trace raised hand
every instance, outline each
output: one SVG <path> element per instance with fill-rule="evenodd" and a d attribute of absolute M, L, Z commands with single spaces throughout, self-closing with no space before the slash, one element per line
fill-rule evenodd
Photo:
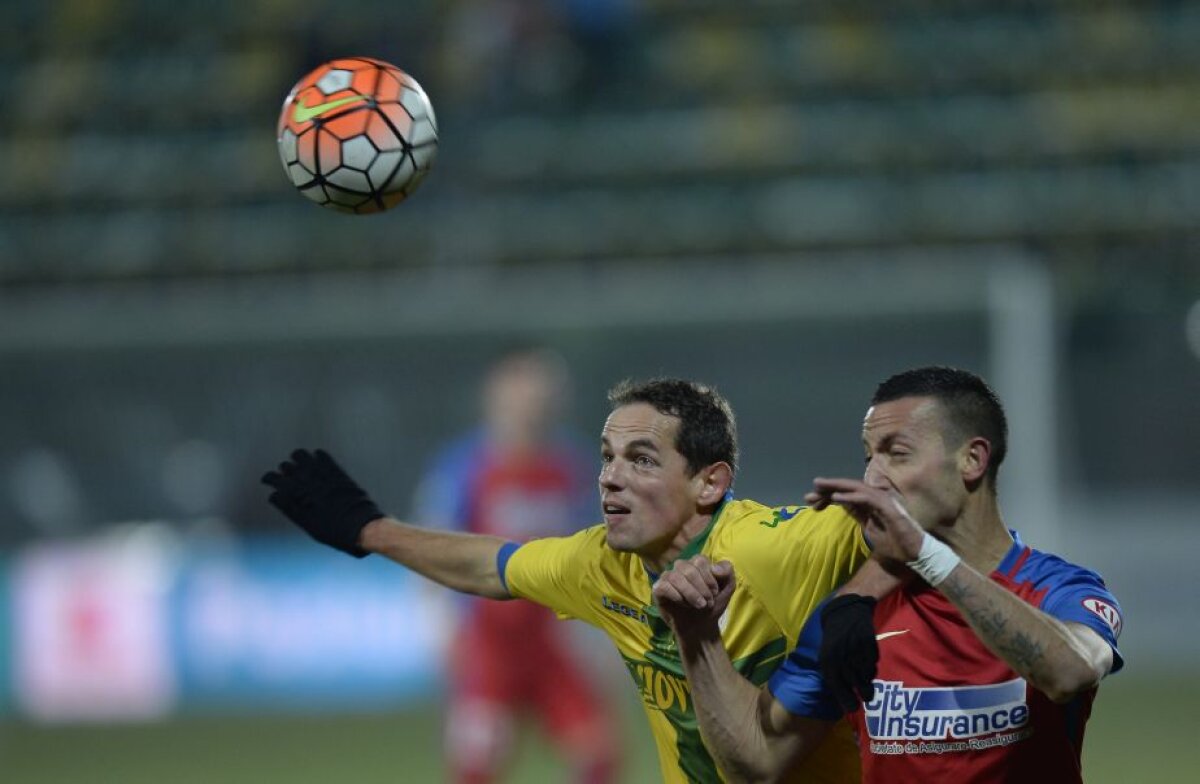
<path fill-rule="evenodd" d="M 368 522 L 385 516 L 363 489 L 323 450 L 310 451 L 297 448 L 276 470 L 265 474 L 261 481 L 274 489 L 267 500 L 293 522 L 320 542 L 359 558 L 369 554 L 359 546 L 360 531 Z"/>
<path fill-rule="evenodd" d="M 692 638 L 702 635 L 719 635 L 718 620 L 728 607 L 736 582 L 732 564 L 726 560 L 713 565 L 703 554 L 679 561 L 658 578 L 652 589 L 652 595 L 663 617 L 679 637 Z"/>
<path fill-rule="evenodd" d="M 813 490 L 806 494 L 805 502 L 817 509 L 823 509 L 832 503 L 844 506 L 862 527 L 864 536 L 878 556 L 907 563 L 916 558 L 927 534 L 908 512 L 895 492 L 871 486 L 859 480 L 815 478 Z"/>

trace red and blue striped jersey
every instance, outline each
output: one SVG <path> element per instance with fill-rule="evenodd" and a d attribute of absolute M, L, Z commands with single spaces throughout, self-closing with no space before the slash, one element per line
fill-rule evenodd
<path fill-rule="evenodd" d="M 1061 705 L 1027 684 L 1009 665 L 988 650 L 947 597 L 919 580 L 879 601 L 874 616 L 880 655 L 874 698 L 850 715 L 858 734 L 864 781 L 935 781 L 980 782 L 1034 781 L 1081 782 L 1080 758 L 1084 731 L 1096 690 L 1092 689 Z M 1014 545 L 990 578 L 1028 602 L 1061 621 L 1085 624 L 1114 648 L 1114 672 L 1124 664 L 1116 645 L 1122 622 L 1120 607 L 1098 574 L 1024 545 L 1014 531 Z M 770 682 L 771 693 L 797 715 L 829 716 L 832 703 L 817 675 L 814 652 L 819 649 L 820 623 L 809 623 L 796 649 Z"/>

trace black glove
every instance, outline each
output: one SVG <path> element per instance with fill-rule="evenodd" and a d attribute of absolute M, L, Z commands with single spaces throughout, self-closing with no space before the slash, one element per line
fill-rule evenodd
<path fill-rule="evenodd" d="M 873 700 L 874 690 L 873 681 L 876 675 L 879 655 L 873 622 L 873 613 L 876 603 L 876 598 L 853 594 L 846 594 L 832 598 L 821 610 L 822 640 L 819 655 L 819 667 L 826 685 L 834 695 L 843 711 L 850 712 L 857 708 L 859 697 L 865 702 Z"/>
<path fill-rule="evenodd" d="M 314 452 L 298 449 L 291 454 L 291 459 L 280 464 L 278 470 L 266 473 L 261 481 L 274 489 L 268 499 L 271 504 L 318 541 L 359 558 L 369 554 L 358 546 L 359 533 L 366 524 L 384 515 L 369 497 L 325 451 L 319 449 Z"/>

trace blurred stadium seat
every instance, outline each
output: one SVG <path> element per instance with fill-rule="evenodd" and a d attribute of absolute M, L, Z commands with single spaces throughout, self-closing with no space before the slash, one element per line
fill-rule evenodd
<path fill-rule="evenodd" d="M 511 49 L 542 51 L 550 69 L 572 74 L 584 50 L 559 4 L 453 3 L 357 4 L 352 14 L 288 3 L 255 3 L 256 15 L 235 4 L 125 2 L 107 3 L 16 4 L 20 23 L 6 54 L 5 179 L 0 188 L 0 226 L 9 237 L 0 280 L 10 284 L 138 278 L 175 279 L 292 269 L 319 270 L 425 264 L 448 255 L 469 264 L 804 249 L 845 244 L 971 243 L 982 239 L 1032 242 L 1051 259 L 1069 264 L 1083 240 L 1091 247 L 1190 234 L 1200 215 L 1196 192 L 1200 116 L 1200 9 L 1189 3 L 894 4 L 882 15 L 869 3 L 653 3 L 631 6 L 607 27 L 606 78 L 544 92 L 520 79 Z M 445 145 L 438 176 L 405 213 L 425 237 L 400 253 L 378 222 L 366 223 L 334 253 L 319 240 L 330 224 L 312 215 L 284 185 L 271 146 L 273 115 L 294 76 L 323 56 L 375 49 L 384 28 L 390 35 L 384 52 L 426 81 L 443 120 Z M 455 86 L 448 60 L 480 63 L 470 85 L 492 85 L 483 95 Z M 445 236 L 466 223 L 491 238 L 465 254 Z M 268 242 L 234 242 L 243 223 L 271 227 Z M 479 26 L 499 19 L 498 41 L 480 41 Z M 779 216 L 814 215 L 784 231 L 778 230 Z M 97 223 L 121 226 L 96 247 Z"/>

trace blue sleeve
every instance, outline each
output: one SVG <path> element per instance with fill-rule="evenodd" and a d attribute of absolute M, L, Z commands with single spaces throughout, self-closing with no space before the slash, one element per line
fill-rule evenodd
<path fill-rule="evenodd" d="M 829 598 L 815 608 L 802 628 L 796 646 L 784 662 L 775 672 L 768 683 L 768 690 L 792 715 L 823 720 L 835 720 L 841 717 L 842 713 L 833 696 L 825 687 L 819 671 L 818 658 L 822 637 L 820 614 Z"/>
<path fill-rule="evenodd" d="M 500 581 L 506 592 L 509 591 L 506 575 L 506 571 L 509 560 L 519 547 L 518 543 L 512 542 L 506 542 L 499 550 L 496 557 L 496 565 Z"/>
<path fill-rule="evenodd" d="M 1047 592 L 1043 598 L 1040 607 L 1045 613 L 1062 621 L 1082 624 L 1093 630 L 1112 647 L 1114 655 L 1113 665 L 1110 672 L 1115 673 L 1123 667 L 1124 661 L 1117 647 L 1117 642 L 1123 623 L 1123 615 L 1117 600 L 1107 588 L 1102 578 L 1094 572 L 1054 557 L 1044 577 Z"/>
<path fill-rule="evenodd" d="M 476 433 L 449 444 L 437 457 L 431 469 L 421 481 L 416 493 L 415 505 L 415 520 L 423 525 L 448 530 L 462 530 L 466 528 L 471 500 L 470 487 L 478 467 L 481 439 Z"/>

